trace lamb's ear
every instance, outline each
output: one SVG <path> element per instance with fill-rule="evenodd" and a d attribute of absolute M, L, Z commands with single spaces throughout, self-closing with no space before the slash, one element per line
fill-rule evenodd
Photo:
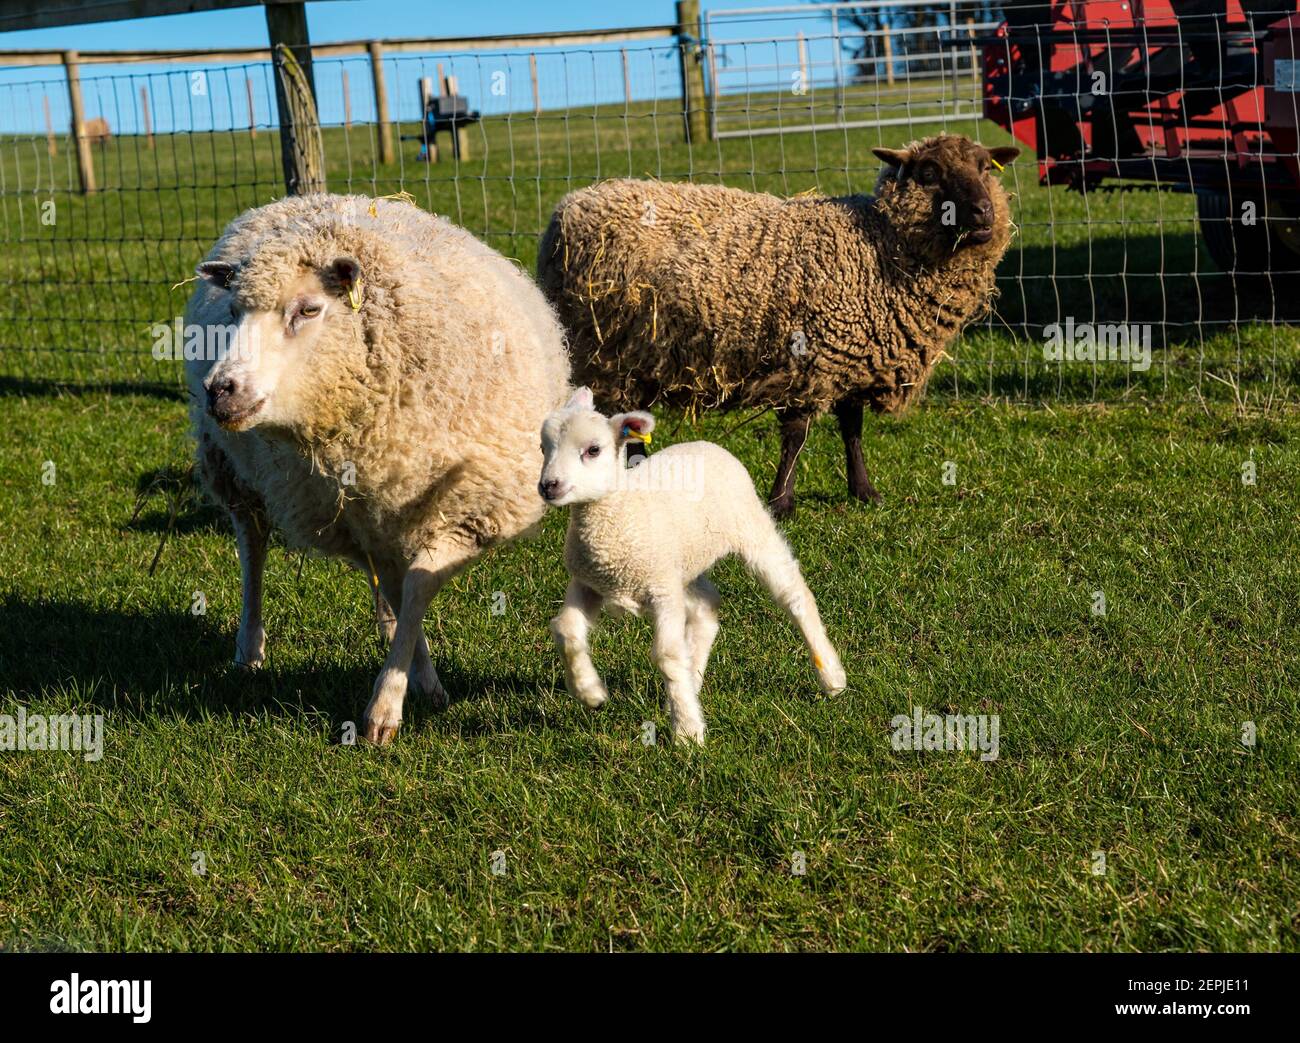
<path fill-rule="evenodd" d="M 566 410 L 572 410 L 588 412 L 595 412 L 594 397 L 589 387 L 580 387 L 574 391 L 564 408 Z"/>
<path fill-rule="evenodd" d="M 910 150 L 902 149 L 893 149 L 878 147 L 872 150 L 875 156 L 887 165 L 896 169 L 902 167 L 910 158 Z"/>
<path fill-rule="evenodd" d="M 196 274 L 200 277 L 221 288 L 228 288 L 235 271 L 235 266 L 226 262 L 206 261 L 199 264 L 196 268 Z"/>
<path fill-rule="evenodd" d="M 1021 152 L 1020 148 L 1013 146 L 1003 146 L 994 148 L 988 150 L 991 159 L 999 168 L 1007 165 L 1014 161 Z"/>
<path fill-rule="evenodd" d="M 651 434 L 656 422 L 650 413 L 641 411 L 617 414 L 609 419 L 614 433 L 616 444 L 621 445 L 630 440 L 637 440 L 647 444 L 651 441 Z"/>

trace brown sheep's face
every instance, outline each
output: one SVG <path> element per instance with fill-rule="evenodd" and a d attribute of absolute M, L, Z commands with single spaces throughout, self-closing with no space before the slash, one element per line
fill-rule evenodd
<path fill-rule="evenodd" d="M 887 165 L 881 179 L 895 181 L 895 191 L 907 193 L 923 202 L 927 196 L 929 215 L 952 251 L 985 245 L 993 239 L 996 222 L 1010 217 L 999 213 L 998 201 L 1006 198 L 1004 192 L 996 182 L 998 170 L 1013 161 L 1021 150 L 1012 146 L 986 148 L 962 136 L 941 135 L 900 150 L 876 148 L 873 153 Z"/>
<path fill-rule="evenodd" d="M 348 293 L 361 282 L 359 265 L 350 257 L 340 257 L 323 272 L 305 270 L 270 296 L 241 292 L 240 271 L 230 264 L 206 262 L 198 267 L 199 275 L 230 293 L 231 334 L 228 348 L 208 371 L 203 382 L 208 414 L 228 431 L 247 430 L 260 425 L 294 427 L 333 338 L 330 331 L 349 313 Z"/>

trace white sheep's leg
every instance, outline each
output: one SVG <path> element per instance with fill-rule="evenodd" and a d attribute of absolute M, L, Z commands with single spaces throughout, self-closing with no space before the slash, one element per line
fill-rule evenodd
<path fill-rule="evenodd" d="M 821 687 L 828 694 L 840 693 L 847 685 L 844 668 L 824 629 L 815 600 L 805 581 L 789 547 L 772 524 L 768 522 L 769 534 L 767 538 L 758 540 L 741 551 L 745 562 L 767 588 L 776 602 L 787 612 L 801 633 L 810 650 Z"/>
<path fill-rule="evenodd" d="M 386 659 L 375 684 L 372 698 L 366 710 L 364 734 L 367 740 L 382 745 L 392 740 L 401 725 L 402 708 L 408 687 L 408 676 L 419 644 L 423 639 L 423 619 L 430 602 L 439 589 L 475 556 L 474 550 L 457 544 L 443 543 L 417 553 L 403 580 L 396 628 Z"/>
<path fill-rule="evenodd" d="M 270 528 L 262 512 L 243 508 L 231 508 L 230 513 L 236 536 L 242 582 L 242 597 L 241 620 L 236 639 L 235 664 L 252 669 L 260 668 L 264 664 L 266 635 L 262 620 L 263 579 Z"/>
<path fill-rule="evenodd" d="M 410 669 L 407 674 L 408 685 L 417 695 L 430 697 L 437 708 L 445 708 L 449 703 L 449 697 L 438 676 L 430 655 L 426 637 L 421 624 Z M 387 637 L 390 648 L 396 632 L 396 613 L 400 613 L 404 575 L 399 572 L 386 571 L 380 582 L 381 593 L 377 601 L 377 611 L 383 626 L 383 609 L 387 608 L 387 614 L 392 620 L 391 626 L 387 628 Z"/>
<path fill-rule="evenodd" d="M 608 693 L 590 657 L 587 636 L 600 615 L 602 600 L 599 594 L 575 580 L 571 580 L 566 591 L 564 606 L 551 623 L 551 632 L 556 646 L 564 661 L 567 691 L 589 708 L 598 708 L 608 699 Z"/>
<path fill-rule="evenodd" d="M 713 644 L 719 630 L 719 617 L 720 595 L 717 589 L 706 576 L 700 576 L 687 588 L 686 611 L 686 636 L 691 664 L 691 671 L 697 697 L 703 685 L 703 679 Z"/>
<path fill-rule="evenodd" d="M 667 702 L 674 736 L 679 741 L 704 742 L 705 727 L 696 690 L 686 633 L 686 608 L 684 592 L 656 599 L 650 606 L 654 624 L 653 660 L 665 678 Z"/>

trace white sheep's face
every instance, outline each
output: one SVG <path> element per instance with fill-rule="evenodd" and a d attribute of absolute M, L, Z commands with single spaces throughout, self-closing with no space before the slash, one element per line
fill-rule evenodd
<path fill-rule="evenodd" d="M 538 490 L 543 499 L 552 507 L 591 502 L 602 498 L 619 487 L 624 463 L 622 449 L 632 439 L 647 440 L 654 426 L 654 418 L 647 412 L 621 413 L 609 418 L 595 411 L 591 392 L 583 387 L 577 391 L 563 409 L 551 413 L 544 421 L 541 433 L 541 447 L 544 459 Z"/>
<path fill-rule="evenodd" d="M 332 314 L 348 308 L 347 299 L 329 291 L 317 272 L 305 272 L 285 286 L 275 307 L 247 308 L 241 302 L 234 270 L 228 265 L 210 261 L 198 267 L 199 275 L 231 291 L 230 309 L 234 332 L 229 348 L 209 370 L 203 382 L 208 414 L 226 430 L 241 431 L 264 425 L 290 427 L 299 414 L 302 394 L 313 373 L 313 357 Z M 343 257 L 333 263 L 328 274 L 332 285 L 340 286 L 343 294 L 360 278 L 356 261 Z"/>

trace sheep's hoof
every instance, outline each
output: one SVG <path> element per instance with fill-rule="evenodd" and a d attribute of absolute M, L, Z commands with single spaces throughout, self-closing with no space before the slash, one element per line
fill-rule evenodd
<path fill-rule="evenodd" d="M 673 732 L 675 742 L 688 746 L 700 746 L 704 745 L 705 727 L 703 721 L 678 725 L 674 725 Z"/>
<path fill-rule="evenodd" d="M 775 498 L 769 501 L 769 508 L 773 517 L 778 520 L 787 520 L 795 514 L 795 499 L 792 494 Z"/>
<path fill-rule="evenodd" d="M 432 663 L 427 661 L 423 663 L 413 664 L 408 679 L 409 686 L 420 696 L 429 698 L 436 709 L 444 709 L 448 707 L 450 700 L 449 696 L 442 684 Z"/>
<path fill-rule="evenodd" d="M 819 678 L 823 692 L 828 696 L 837 696 L 847 689 L 847 680 L 845 675 L 842 670 L 837 675 L 833 676 L 824 675 Z"/>
<path fill-rule="evenodd" d="M 388 745 L 395 737 L 401 725 L 400 720 L 393 722 L 384 722 L 368 719 L 365 724 L 364 738 L 369 743 L 380 746 Z"/>
<path fill-rule="evenodd" d="M 601 684 L 575 691 L 574 695 L 577 700 L 589 709 L 598 709 L 608 700 L 608 694 L 605 687 Z"/>
<path fill-rule="evenodd" d="M 847 686 L 847 680 L 845 671 L 838 657 L 834 652 L 829 653 L 829 663 L 814 651 L 812 658 L 821 689 L 828 696 L 839 695 Z"/>
<path fill-rule="evenodd" d="M 884 498 L 869 482 L 863 487 L 850 487 L 850 494 L 860 501 L 878 504 L 882 503 Z"/>
<path fill-rule="evenodd" d="M 266 640 L 265 631 L 259 628 L 256 632 L 238 634 L 236 640 L 236 650 L 233 665 L 250 670 L 258 670 L 265 662 L 265 646 Z"/>

